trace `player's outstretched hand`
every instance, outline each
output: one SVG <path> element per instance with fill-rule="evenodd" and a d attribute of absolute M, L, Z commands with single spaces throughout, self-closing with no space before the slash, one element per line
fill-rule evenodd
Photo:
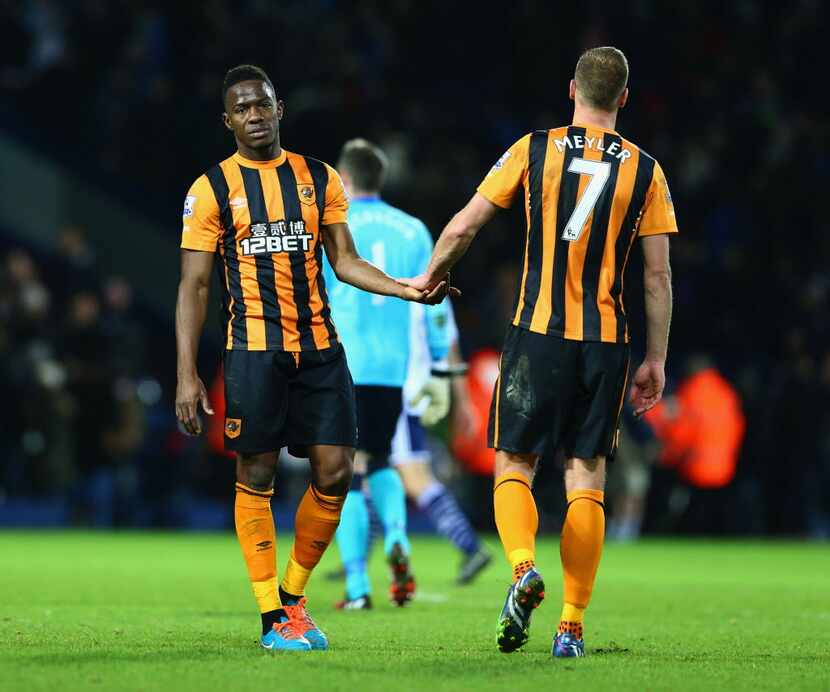
<path fill-rule="evenodd" d="M 660 401 L 665 385 L 665 374 L 664 363 L 655 361 L 644 361 L 635 372 L 632 383 L 629 400 L 634 410 L 634 414 L 638 417 L 655 406 Z"/>
<path fill-rule="evenodd" d="M 179 378 L 176 396 L 176 415 L 184 431 L 189 435 L 200 435 L 203 429 L 201 418 L 198 411 L 199 404 L 208 415 L 213 415 L 214 412 L 210 405 L 205 386 L 201 379 L 196 375 L 185 378 Z"/>
<path fill-rule="evenodd" d="M 410 278 L 402 278 L 396 279 L 398 283 L 423 291 L 431 288 L 430 280 L 428 278 L 425 273 L 418 276 Z"/>
<path fill-rule="evenodd" d="M 457 297 L 461 295 L 460 290 L 451 286 L 449 274 L 442 280 L 437 283 L 429 280 L 424 274 L 417 277 L 402 279 L 396 279 L 398 283 L 404 286 L 417 291 L 421 294 L 417 298 L 412 291 L 407 290 L 402 297 L 406 300 L 432 305 L 440 303 L 447 297 Z"/>

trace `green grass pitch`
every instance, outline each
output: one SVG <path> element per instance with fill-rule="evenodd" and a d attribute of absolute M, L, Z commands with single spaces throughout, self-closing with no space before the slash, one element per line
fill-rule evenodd
<path fill-rule="evenodd" d="M 535 614 L 530 641 L 523 651 L 506 655 L 495 650 L 495 626 L 507 584 L 508 570 L 501 558 L 471 587 L 454 587 L 457 558 L 452 548 L 437 538 L 417 538 L 412 549 L 420 597 L 411 607 L 396 609 L 386 602 L 386 572 L 377 549 L 372 564 L 376 604 L 374 612 L 335 612 L 332 607 L 343 587 L 314 577 L 309 588 L 311 611 L 332 642 L 330 652 L 270 655 L 257 647 L 259 620 L 234 535 L 146 534 L 0 532 L 0 690 L 159 690 L 188 691 L 347 690 L 351 692 L 415 690 L 657 690 L 830 689 L 830 548 L 826 545 L 793 543 L 669 541 L 607 546 L 587 622 L 586 659 L 554 661 L 549 655 L 551 635 L 559 614 L 561 586 L 557 541 L 543 538 L 538 546 L 539 566 L 547 581 L 548 599 Z M 279 539 L 279 562 L 283 565 L 290 546 L 289 536 Z M 334 566 L 335 550 L 327 553 L 320 572 Z"/>

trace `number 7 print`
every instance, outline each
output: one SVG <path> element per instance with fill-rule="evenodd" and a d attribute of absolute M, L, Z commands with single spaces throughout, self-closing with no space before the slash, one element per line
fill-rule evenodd
<path fill-rule="evenodd" d="M 561 239 L 568 241 L 577 241 L 581 236 L 588 217 L 593 210 L 608 181 L 610 174 L 611 164 L 607 162 L 588 160 L 580 158 L 573 158 L 567 172 L 590 176 L 589 182 L 566 224 Z"/>

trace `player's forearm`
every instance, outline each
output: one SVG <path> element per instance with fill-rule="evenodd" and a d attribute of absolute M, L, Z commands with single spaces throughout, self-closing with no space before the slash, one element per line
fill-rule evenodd
<path fill-rule="evenodd" d="M 427 276 L 431 281 L 436 283 L 444 278 L 450 270 L 463 256 L 471 244 L 479 228 L 465 220 L 465 215 L 461 211 L 452 218 L 443 231 L 436 244 L 427 271 Z"/>
<path fill-rule="evenodd" d="M 644 278 L 645 294 L 645 307 L 647 328 L 646 347 L 646 360 L 661 362 L 665 362 L 667 354 L 668 341 L 672 312 L 672 300 L 671 271 L 668 265 L 663 270 L 646 271 Z"/>
<path fill-rule="evenodd" d="M 177 370 L 179 377 L 195 375 L 199 341 L 206 317 L 208 296 L 208 286 L 189 281 L 182 281 L 179 286 L 176 311 Z"/>
<path fill-rule="evenodd" d="M 457 405 L 465 407 L 469 405 L 469 393 L 467 387 L 465 377 L 457 376 L 452 378 L 453 397 Z M 452 342 L 449 351 L 447 360 L 450 367 L 455 368 L 465 365 L 457 340 Z"/>
<path fill-rule="evenodd" d="M 341 258 L 333 268 L 338 279 L 359 289 L 381 295 L 399 297 L 403 295 L 404 287 L 376 266 L 358 256 Z"/>

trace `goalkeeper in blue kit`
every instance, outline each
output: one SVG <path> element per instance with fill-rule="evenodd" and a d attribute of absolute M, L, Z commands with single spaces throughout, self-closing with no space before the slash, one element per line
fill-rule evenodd
<path fill-rule="evenodd" d="M 410 565 L 410 547 L 406 530 L 406 497 L 399 473 L 389 465 L 393 438 L 404 405 L 403 388 L 408 371 L 411 321 L 408 303 L 363 292 L 337 280 L 329 266 L 325 268 L 332 313 L 354 381 L 357 406 L 358 441 L 353 480 L 344 505 L 336 539 L 346 574 L 346 598 L 339 606 L 347 609 L 371 607 L 371 590 L 366 567 L 369 542 L 369 515 L 364 491 L 368 491 L 384 531 L 384 550 L 392 575 L 390 598 L 403 607 L 414 596 L 415 582 Z M 358 253 L 394 277 L 419 275 L 428 265 L 434 243 L 424 223 L 381 200 L 380 193 L 387 165 L 383 151 L 365 140 L 357 139 L 345 143 L 337 166 L 350 199 L 348 220 Z M 431 321 L 429 348 L 433 363 L 439 368 L 444 364 L 449 348 L 447 302 L 427 307 L 427 319 Z M 418 397 L 426 399 L 431 419 L 438 420 L 449 412 L 450 378 L 434 376 L 425 383 Z"/>

